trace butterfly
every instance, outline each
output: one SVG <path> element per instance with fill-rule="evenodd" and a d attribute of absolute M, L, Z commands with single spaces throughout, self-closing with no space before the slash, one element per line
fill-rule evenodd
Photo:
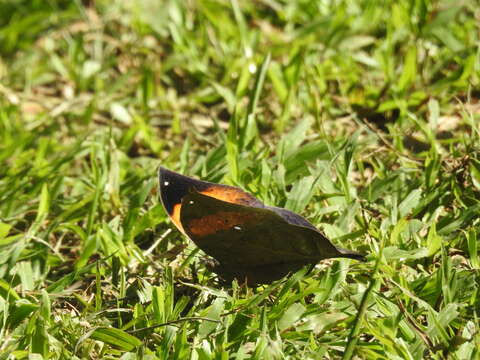
<path fill-rule="evenodd" d="M 364 256 L 360 253 L 335 246 L 313 225 L 300 215 L 285 209 L 266 205 L 252 195 L 237 187 L 202 181 L 159 167 L 159 184 L 161 201 L 169 217 L 178 229 L 187 236 L 204 252 L 215 260 L 212 270 L 227 282 L 236 279 L 241 283 L 245 282 L 249 285 L 268 284 L 302 268 L 306 265 L 313 265 L 326 258 L 348 258 L 364 261 Z"/>

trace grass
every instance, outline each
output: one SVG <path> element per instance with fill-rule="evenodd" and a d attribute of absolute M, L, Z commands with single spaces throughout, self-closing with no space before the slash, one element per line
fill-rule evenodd
<path fill-rule="evenodd" d="M 0 341 L 0 359 L 168 359 L 338 359 L 480 359 L 479 288 L 480 142 L 480 17 L 478 1 L 417 0 L 383 1 L 169 1 L 15 1 L 0 3 Z M 252 289 L 233 284 L 231 288 L 222 287 L 206 267 L 201 253 L 174 229 L 159 203 L 156 174 L 159 165 L 206 180 L 238 185 L 269 204 L 296 210 L 318 226 L 337 244 L 369 254 L 366 264 L 347 260 L 323 261 L 310 274 L 303 270 L 269 286 Z"/>

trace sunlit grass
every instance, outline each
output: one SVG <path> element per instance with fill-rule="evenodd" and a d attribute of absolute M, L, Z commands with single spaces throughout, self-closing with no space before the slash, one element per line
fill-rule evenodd
<path fill-rule="evenodd" d="M 364 0 L 331 2 L 273 1 L 25 1 L 0 3 L 0 359 L 22 359 L 34 353 L 43 358 L 260 359 L 281 358 L 464 359 L 479 358 L 479 269 L 478 244 L 480 205 L 479 96 L 479 2 L 421 1 L 373 2 Z M 337 244 L 367 254 L 367 263 L 327 259 L 309 273 L 306 269 L 274 284 L 254 289 L 240 286 L 224 287 L 206 267 L 204 256 L 172 227 L 158 199 L 156 174 L 160 165 L 194 177 L 243 187 L 269 205 L 284 206 L 305 216 Z"/>

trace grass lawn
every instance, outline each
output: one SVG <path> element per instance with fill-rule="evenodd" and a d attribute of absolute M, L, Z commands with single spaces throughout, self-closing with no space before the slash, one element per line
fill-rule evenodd
<path fill-rule="evenodd" d="M 199 0 L 75 0 L 9 0 L 0 3 L 0 359 L 424 359 L 480 359 L 480 0 L 421 0 L 375 1 Z M 285 207 L 306 217 L 339 246 L 367 254 L 366 263 L 346 259 L 321 261 L 310 273 L 307 268 L 272 284 L 255 288 L 234 284 L 224 287 L 206 265 L 205 255 L 175 229 L 159 201 L 157 172 L 160 165 L 195 178 L 242 187 L 269 205 Z"/>

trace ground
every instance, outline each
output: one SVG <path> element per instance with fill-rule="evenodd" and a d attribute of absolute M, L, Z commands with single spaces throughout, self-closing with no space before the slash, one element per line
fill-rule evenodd
<path fill-rule="evenodd" d="M 423 359 L 480 359 L 479 289 L 480 141 L 480 4 L 478 0 L 318 1 L 159 0 L 66 1 L 14 0 L 0 4 L 0 359 L 231 359 Z M 270 285 L 253 288 L 238 284 L 223 284 L 208 269 L 210 260 L 172 226 L 158 198 L 158 166 L 202 179 L 241 187 L 269 205 L 285 207 L 306 217 L 336 244 L 366 254 L 368 261 L 326 260 Z"/>

